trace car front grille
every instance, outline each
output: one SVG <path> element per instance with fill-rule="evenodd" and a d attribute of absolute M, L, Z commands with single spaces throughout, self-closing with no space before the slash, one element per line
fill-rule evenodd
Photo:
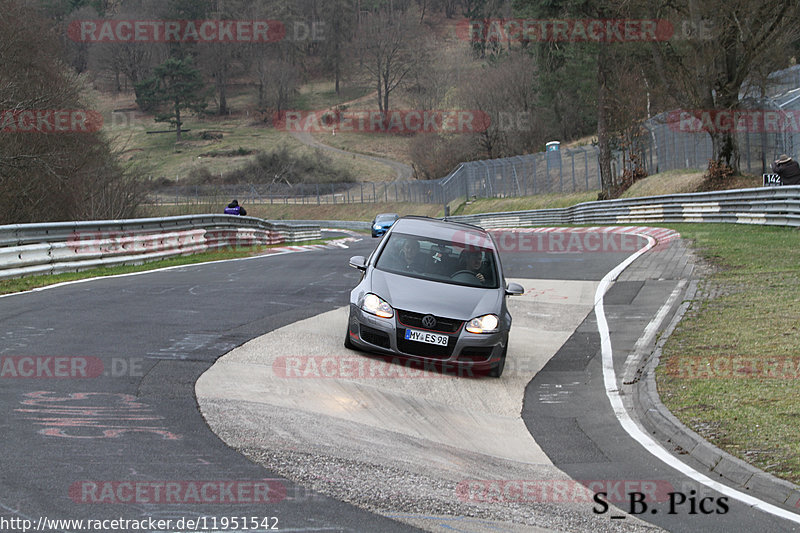
<path fill-rule="evenodd" d="M 397 315 L 398 321 L 401 326 L 416 328 L 448 334 L 457 334 L 463 325 L 463 321 L 454 319 L 435 316 L 436 324 L 433 328 L 427 328 L 423 326 L 422 321 L 426 314 L 415 313 L 407 311 L 398 310 Z"/>

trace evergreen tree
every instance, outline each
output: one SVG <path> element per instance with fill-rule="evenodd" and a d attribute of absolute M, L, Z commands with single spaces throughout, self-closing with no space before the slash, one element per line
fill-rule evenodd
<path fill-rule="evenodd" d="M 197 113 L 201 113 L 207 106 L 207 94 L 201 74 L 194 66 L 190 58 L 184 59 L 170 58 L 154 69 L 154 76 L 136 85 L 137 103 L 143 110 L 156 110 L 156 122 L 167 122 L 176 127 L 177 135 L 177 141 L 180 141 L 183 121 L 182 114 L 184 110 Z"/>

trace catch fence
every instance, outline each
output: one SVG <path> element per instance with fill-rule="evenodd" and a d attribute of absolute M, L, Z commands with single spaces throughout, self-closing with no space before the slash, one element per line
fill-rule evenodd
<path fill-rule="evenodd" d="M 598 147 L 594 145 L 568 147 L 553 143 L 545 152 L 488 160 L 480 160 L 461 163 L 446 177 L 435 180 L 417 180 L 382 182 L 308 184 L 303 183 L 245 184 L 224 186 L 174 185 L 151 194 L 151 201 L 160 204 L 222 204 L 236 197 L 241 203 L 258 204 L 339 204 L 384 202 L 437 204 L 448 206 L 459 201 L 481 198 L 499 198 L 548 194 L 591 192 L 601 190 Z M 697 132 L 688 127 L 690 113 L 674 111 L 661 114 L 645 121 L 639 131 L 628 140 L 626 149 L 612 150 L 611 173 L 619 179 L 625 170 L 635 167 L 630 155 L 635 155 L 641 168 L 649 175 L 670 170 L 685 169 L 705 170 L 713 156 L 711 135 L 703 131 Z M 755 129 L 737 132 L 740 168 L 745 172 L 758 175 L 769 171 L 771 163 L 782 153 L 798 156 L 796 150 L 800 145 L 800 132 L 797 127 L 775 132 L 768 128 Z M 742 97 L 742 108 L 764 114 L 773 111 L 800 111 L 800 66 L 773 74 L 770 92 L 758 97 Z"/>

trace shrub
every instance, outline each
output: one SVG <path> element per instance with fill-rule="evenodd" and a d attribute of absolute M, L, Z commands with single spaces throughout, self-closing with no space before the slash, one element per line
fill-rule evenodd
<path fill-rule="evenodd" d="M 702 190 L 715 190 L 724 189 L 727 184 L 735 174 L 735 170 L 724 162 L 710 159 L 707 170 L 703 177 L 703 181 Z"/>

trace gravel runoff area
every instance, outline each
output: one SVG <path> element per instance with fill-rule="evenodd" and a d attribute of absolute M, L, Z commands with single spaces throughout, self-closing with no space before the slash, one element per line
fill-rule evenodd
<path fill-rule="evenodd" d="M 630 516 L 624 523 L 610 519 L 614 512 L 596 516 L 590 491 L 555 468 L 527 431 L 520 417 L 525 386 L 590 312 L 596 282 L 557 282 L 545 280 L 517 280 L 529 290 L 525 296 L 509 300 L 515 318 L 505 375 L 501 379 L 452 377 L 432 374 L 378 377 L 369 375 L 321 377 L 305 365 L 306 377 L 287 378 L 287 357 L 319 362 L 327 358 L 365 359 L 371 365 L 376 361 L 342 347 L 348 311 L 344 307 L 273 331 L 238 348 L 223 357 L 196 382 L 198 404 L 209 426 L 224 442 L 272 472 L 297 483 L 303 489 L 287 497 L 312 502 L 314 491 L 430 531 L 563 531 L 576 532 L 661 530 Z M 494 498 L 498 485 L 490 480 L 525 480 L 536 492 L 529 498 Z M 482 480 L 483 484 L 470 485 L 470 480 Z"/>

